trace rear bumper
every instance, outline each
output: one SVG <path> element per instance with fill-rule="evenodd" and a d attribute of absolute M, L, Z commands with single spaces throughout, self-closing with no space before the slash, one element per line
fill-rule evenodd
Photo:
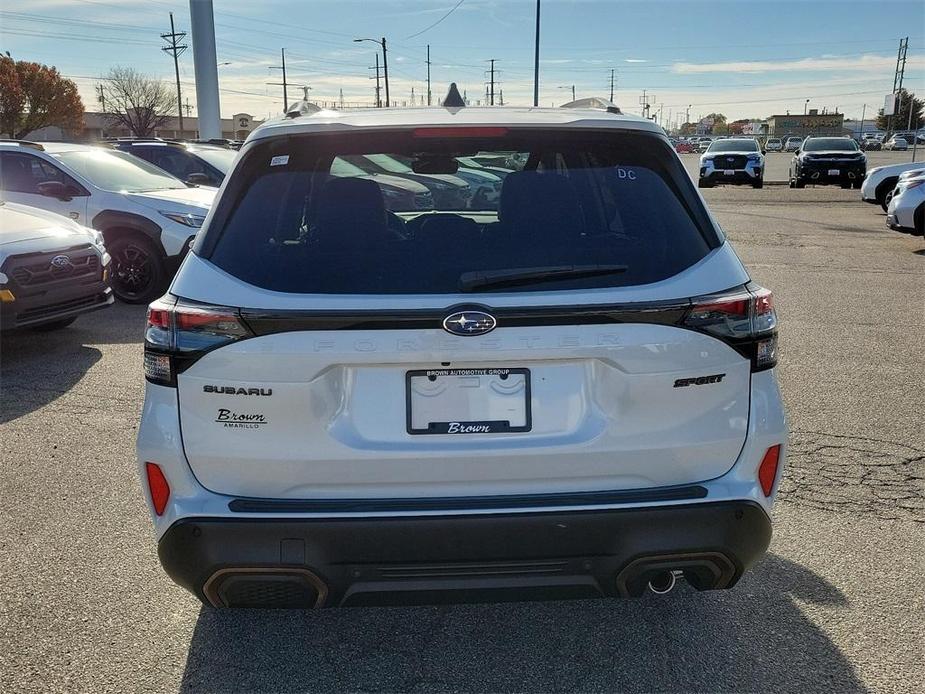
<path fill-rule="evenodd" d="M 322 519 L 201 517 L 178 520 L 163 534 L 157 551 L 169 577 L 208 604 L 226 607 L 312 607 L 580 597 L 638 596 L 653 576 L 667 570 L 683 571 L 689 583 L 702 590 L 731 587 L 767 549 L 771 535 L 770 517 L 758 503 L 742 500 L 641 508 L 523 513 Z"/>

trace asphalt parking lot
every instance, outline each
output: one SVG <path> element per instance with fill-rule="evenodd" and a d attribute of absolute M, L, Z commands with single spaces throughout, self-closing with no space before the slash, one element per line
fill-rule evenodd
<path fill-rule="evenodd" d="M 793 157 L 793 153 L 785 153 L 771 152 L 765 156 L 765 181 L 769 183 L 788 182 L 790 164 Z M 911 162 L 913 154 L 911 150 L 905 152 L 897 151 L 876 151 L 866 152 L 868 169 L 891 164 Z M 691 153 L 679 155 L 692 179 L 696 180 L 698 175 L 700 154 Z M 916 153 L 916 160 L 921 162 L 925 168 L 925 147 L 919 147 Z"/>
<path fill-rule="evenodd" d="M 121 305 L 81 320 L 57 334 L 7 334 L 0 344 L 2 467 L 0 492 L 0 690 L 6 692 L 546 691 L 925 692 L 925 592 L 921 587 L 925 564 L 925 311 L 925 240 L 888 231 L 880 209 L 860 202 L 857 190 L 772 188 L 708 189 L 705 196 L 756 280 L 774 290 L 782 324 L 780 373 L 792 429 L 790 456 L 775 519 L 775 534 L 769 555 L 730 592 L 697 593 L 685 585 L 668 595 L 629 600 L 330 610 L 321 612 L 221 611 L 203 607 L 161 572 L 134 463 L 134 440 L 143 392 L 140 339 L 144 308 Z"/>

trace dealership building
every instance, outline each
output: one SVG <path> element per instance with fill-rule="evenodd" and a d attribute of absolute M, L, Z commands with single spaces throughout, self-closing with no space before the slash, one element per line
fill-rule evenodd
<path fill-rule="evenodd" d="M 820 114 L 815 110 L 811 110 L 807 115 L 771 115 L 767 121 L 767 135 L 774 137 L 799 136 L 803 137 L 812 136 L 841 136 L 845 135 L 844 120 L 844 115 L 840 113 L 824 113 Z"/>
<path fill-rule="evenodd" d="M 36 141 L 51 141 L 74 140 L 90 141 L 99 140 L 105 137 L 131 137 L 131 131 L 122 124 L 115 122 L 111 115 L 97 112 L 85 112 L 83 118 L 83 129 L 76 132 L 66 132 L 54 125 L 29 133 L 25 139 Z M 157 127 L 152 136 L 167 138 L 194 139 L 199 137 L 198 118 L 187 116 L 183 119 L 183 131 L 179 126 L 179 119 L 175 116 L 170 116 L 162 126 Z M 246 113 L 239 113 L 231 117 L 221 119 L 222 138 L 244 140 L 252 130 L 263 122 Z"/>

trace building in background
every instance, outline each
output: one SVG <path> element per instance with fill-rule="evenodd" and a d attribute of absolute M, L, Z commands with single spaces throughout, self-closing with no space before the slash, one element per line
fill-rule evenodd
<path fill-rule="evenodd" d="M 121 124 L 114 125 L 110 116 L 99 112 L 84 112 L 84 127 L 82 131 L 70 133 L 53 126 L 34 131 L 24 138 L 35 141 L 94 141 L 109 137 L 131 137 L 131 132 Z M 242 140 L 263 121 L 257 120 L 250 114 L 240 113 L 228 118 L 221 119 L 222 137 L 227 139 Z M 199 135 L 197 118 L 188 116 L 184 118 L 184 130 L 180 133 L 178 118 L 172 117 L 161 127 L 156 129 L 152 136 L 166 138 L 189 139 L 197 139 Z"/>
<path fill-rule="evenodd" d="M 802 137 L 815 136 L 841 136 L 845 135 L 844 124 L 844 114 L 838 113 L 824 113 L 820 114 L 815 110 L 810 110 L 808 114 L 790 115 L 773 115 L 768 118 L 768 124 L 767 135 L 776 137 L 798 136 Z"/>

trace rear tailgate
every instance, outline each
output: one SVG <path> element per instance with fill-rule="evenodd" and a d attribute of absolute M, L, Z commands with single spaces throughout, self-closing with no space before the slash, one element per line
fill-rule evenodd
<path fill-rule="evenodd" d="M 501 327 L 485 337 L 454 337 L 440 329 L 286 332 L 247 339 L 210 352 L 178 377 L 183 442 L 188 459 L 201 484 L 218 493 L 254 497 L 297 498 L 457 496 L 629 489 L 685 484 L 720 476 L 733 465 L 746 437 L 751 362 L 721 341 L 693 331 L 661 324 Z M 409 434 L 409 372 L 436 369 L 527 369 L 530 392 L 516 397 L 528 397 L 529 429 L 501 433 Z M 491 387 L 492 375 L 475 376 L 483 388 Z M 441 413 L 416 412 L 416 418 L 442 417 Z"/>

